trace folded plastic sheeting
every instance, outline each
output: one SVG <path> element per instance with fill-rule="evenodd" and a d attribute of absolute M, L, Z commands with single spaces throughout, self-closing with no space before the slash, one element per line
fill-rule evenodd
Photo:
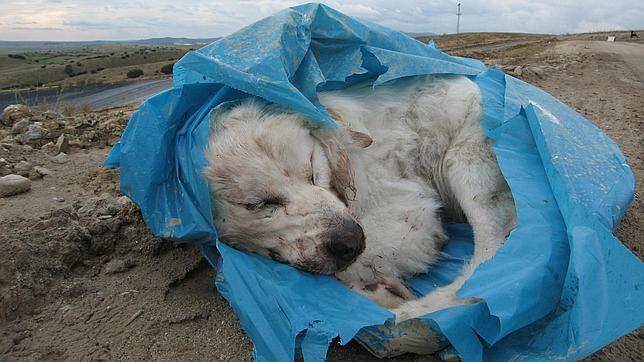
<path fill-rule="evenodd" d="M 392 356 L 404 351 L 456 353 L 468 360 L 551 359 L 570 360 L 582 358 L 642 324 L 644 320 L 644 268 L 641 261 L 628 251 L 612 233 L 632 198 L 635 180 L 616 144 L 583 117 L 543 91 L 471 59 L 449 56 L 404 34 L 346 16 L 324 5 L 308 4 L 285 10 L 184 56 L 175 66 L 175 87 L 144 102 L 132 118 L 122 138 L 109 155 L 106 165 L 121 168 L 121 189 L 140 206 L 147 224 L 160 237 L 197 241 L 210 262 L 218 266 L 217 287 L 233 307 L 253 341 L 257 360 L 286 361 L 301 353 L 306 360 L 323 360 L 330 342 L 337 337 L 343 344 L 355 338 L 377 356 Z M 209 136 L 209 112 L 224 103 L 253 95 L 306 114 L 314 127 L 333 123 L 315 95 L 320 90 L 341 88 L 366 79 L 374 79 L 374 86 L 393 79 L 421 74 L 466 75 L 479 85 L 484 99 L 484 130 L 491 139 L 501 170 L 512 190 L 518 215 L 518 226 L 492 260 L 480 266 L 458 294 L 462 297 L 479 297 L 483 302 L 440 311 L 394 326 L 391 313 L 350 290 L 331 277 L 311 275 L 261 257 L 241 252 L 219 243 L 211 219 L 209 189 L 200 172 L 205 163 L 203 152 Z M 467 225 L 449 225 L 450 239 L 445 251 L 448 256 L 428 274 L 414 278 L 409 284 L 421 294 L 451 281 L 472 251 L 471 231 Z"/>

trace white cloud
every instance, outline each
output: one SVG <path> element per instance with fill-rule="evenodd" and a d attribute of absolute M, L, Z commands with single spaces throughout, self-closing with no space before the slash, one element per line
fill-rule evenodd
<path fill-rule="evenodd" d="M 131 1 L 63 0 L 36 0 L 30 1 L 0 0 L 0 40 L 51 40 L 136 39 L 167 36 L 184 37 L 213 37 L 226 35 L 253 22 L 297 3 L 285 0 L 222 0 L 210 1 L 188 0 L 135 0 Z M 571 0 L 462 0 L 461 31 L 494 31 L 558 33 L 620 29 L 644 29 L 644 2 L 638 1 L 615 0 L 611 2 L 596 0 L 583 1 Z M 329 5 L 343 12 L 404 31 L 418 32 L 450 33 L 456 31 L 456 1 L 358 0 L 350 3 L 339 0 L 328 0 Z"/>

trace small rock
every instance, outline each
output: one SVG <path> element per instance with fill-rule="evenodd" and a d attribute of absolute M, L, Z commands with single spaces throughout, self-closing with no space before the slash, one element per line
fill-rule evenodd
<path fill-rule="evenodd" d="M 11 131 L 12 134 L 17 135 L 15 134 L 20 134 L 26 131 L 27 130 L 30 123 L 29 119 L 25 118 L 24 118 L 19 121 L 13 124 Z"/>
<path fill-rule="evenodd" d="M 31 181 L 27 178 L 13 174 L 11 174 L 6 176 L 0 177 L 0 197 L 4 197 L 18 194 L 26 192 L 30 190 L 31 186 Z"/>
<path fill-rule="evenodd" d="M 69 161 L 69 158 L 67 154 L 65 153 L 59 153 L 59 154 L 52 158 L 52 161 L 59 164 L 63 164 Z"/>
<path fill-rule="evenodd" d="M 0 165 L 0 178 L 1 176 L 5 176 L 11 174 L 12 174 L 12 170 L 5 165 Z"/>
<path fill-rule="evenodd" d="M 14 165 L 14 169 L 18 171 L 30 171 L 33 167 L 33 165 L 32 164 L 28 162 L 23 160 Z"/>
<path fill-rule="evenodd" d="M 65 199 L 61 197 L 54 197 L 53 200 L 57 202 L 61 202 L 59 203 L 65 202 Z"/>
<path fill-rule="evenodd" d="M 106 263 L 103 270 L 105 274 L 114 274 L 124 272 L 133 267 L 136 266 L 136 261 L 129 259 L 114 259 Z"/>
<path fill-rule="evenodd" d="M 31 337 L 32 335 L 31 331 L 27 330 L 25 330 L 16 334 L 13 338 L 13 343 L 16 345 L 18 345 L 24 340 Z"/>
<path fill-rule="evenodd" d="M 32 225 L 32 228 L 38 230 L 44 230 L 50 227 L 51 222 L 49 221 L 51 220 L 41 220 Z"/>
<path fill-rule="evenodd" d="M 83 313 L 81 309 L 72 305 L 68 304 L 60 308 L 61 316 L 61 322 L 66 325 L 71 326 L 77 324 L 81 321 L 83 317 Z"/>
<path fill-rule="evenodd" d="M 70 147 L 85 148 L 89 147 L 88 146 L 82 142 L 78 140 L 70 140 L 69 143 Z"/>
<path fill-rule="evenodd" d="M 31 171 L 26 174 L 27 175 L 21 175 L 27 177 L 31 180 L 37 180 L 43 178 L 43 176 L 35 171 L 36 170 L 31 170 Z"/>
<path fill-rule="evenodd" d="M 69 150 L 69 141 L 65 136 L 64 134 L 61 134 L 58 139 L 56 143 L 56 149 L 57 153 L 67 153 Z"/>
<path fill-rule="evenodd" d="M 50 170 L 44 167 L 39 166 L 35 166 L 34 169 L 37 173 L 43 176 L 51 175 L 52 173 Z"/>
<path fill-rule="evenodd" d="M 56 146 L 53 142 L 49 142 L 41 147 L 41 150 L 47 153 L 52 154 L 56 154 L 57 147 Z"/>
<path fill-rule="evenodd" d="M 28 106 L 20 104 L 16 104 L 14 105 L 10 105 L 5 108 L 0 116 L 0 120 L 3 125 L 8 126 L 13 126 L 13 124 L 26 115 L 30 113 L 30 110 Z"/>
<path fill-rule="evenodd" d="M 522 76 L 524 68 L 523 66 L 517 66 L 513 71 L 514 75 L 518 76 Z"/>
<path fill-rule="evenodd" d="M 538 78 L 543 79 L 546 71 L 544 67 L 538 66 L 533 66 L 535 67 L 531 67 L 530 69 Z"/>
<path fill-rule="evenodd" d="M 134 204 L 132 200 L 127 196 L 123 195 L 123 196 L 118 197 L 117 200 L 118 203 L 124 206 L 129 206 Z"/>
<path fill-rule="evenodd" d="M 62 113 L 53 111 L 52 110 L 48 110 L 43 113 L 43 116 L 54 119 L 63 118 L 64 116 Z"/>
<path fill-rule="evenodd" d="M 38 122 L 29 125 L 25 134 L 27 141 L 33 141 L 41 139 L 45 136 L 47 130 L 43 128 L 41 124 Z"/>

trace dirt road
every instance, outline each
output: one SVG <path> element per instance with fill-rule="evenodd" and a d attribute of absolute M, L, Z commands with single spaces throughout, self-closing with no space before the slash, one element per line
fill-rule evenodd
<path fill-rule="evenodd" d="M 49 140 L 25 145 L 10 141 L 0 143 L 0 172 L 21 172 L 33 179 L 30 193 L 0 199 L 0 239 L 4 243 L 0 257 L 0 360 L 72 360 L 95 359 L 217 360 L 248 361 L 252 359 L 252 346 L 230 308 L 213 287 L 214 273 L 202 259 L 197 249 L 188 245 L 178 245 L 153 237 L 143 223 L 137 210 L 118 194 L 118 171 L 102 169 L 100 162 L 107 151 L 106 145 L 118 138 L 132 108 L 81 115 L 73 119 L 53 119 L 42 124 L 68 136 L 72 145 L 68 159 L 61 163 L 41 147 Z M 489 50 L 483 55 L 488 62 L 499 64 L 563 100 L 609 134 L 620 146 L 639 181 L 644 180 L 644 118 L 642 114 L 644 93 L 641 69 L 644 52 L 640 44 L 613 44 L 574 41 L 536 44 L 520 48 Z M 643 190 L 641 182 L 637 186 L 634 202 L 616 231 L 619 238 L 641 259 L 644 254 L 644 219 Z M 640 329 L 611 345 L 591 358 L 606 360 L 644 360 L 644 334 Z M 347 348 L 331 347 L 329 361 L 372 361 L 373 357 L 352 342 Z M 427 361 L 428 357 L 400 356 L 394 361 Z M 39 175 L 34 166 L 47 168 L 49 175 Z M 0 140 L 12 127 L 0 126 Z"/>
<path fill-rule="evenodd" d="M 88 107 L 93 110 L 99 110 L 105 108 L 122 106 L 141 101 L 164 90 L 172 87 L 172 79 L 162 79 L 158 80 L 148 80 L 106 85 L 96 85 L 80 88 L 69 89 L 62 92 L 56 89 L 27 91 L 16 94 L 12 92 L 0 92 L 0 110 L 8 105 L 16 103 L 16 99 L 22 103 L 59 112 L 64 105 L 70 105 L 77 108 Z"/>
<path fill-rule="evenodd" d="M 162 91 L 172 87 L 172 79 L 163 79 L 161 80 L 149 80 L 131 83 L 132 84 L 124 84 L 116 88 L 109 89 L 93 94 L 85 96 L 79 95 L 69 100 L 77 105 L 87 104 L 93 109 L 99 109 L 122 106 L 136 102 L 139 102 L 152 96 Z"/>
<path fill-rule="evenodd" d="M 597 41 L 587 41 L 580 40 L 576 41 L 566 41 L 558 43 L 555 47 L 555 52 L 563 55 L 578 54 L 599 54 L 611 56 L 615 56 L 620 60 L 624 62 L 627 67 L 629 67 L 640 82 L 644 82 L 644 43 L 637 43 Z"/>

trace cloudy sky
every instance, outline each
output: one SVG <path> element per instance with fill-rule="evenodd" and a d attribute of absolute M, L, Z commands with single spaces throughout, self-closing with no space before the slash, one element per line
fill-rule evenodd
<path fill-rule="evenodd" d="M 281 0 L 230 1 L 226 0 L 197 1 L 193 0 L 113 0 L 30 0 L 26 1 L 0 0 L 0 40 L 125 40 L 167 36 L 200 38 L 224 36 L 252 22 L 299 2 Z M 514 32 L 565 33 L 613 30 L 644 29 L 644 0 L 588 0 L 462 0 L 461 31 L 509 31 Z M 422 1 L 392 0 L 357 0 L 352 2 L 328 0 L 327 4 L 343 12 L 407 32 L 455 33 L 456 1 L 428 0 Z"/>

